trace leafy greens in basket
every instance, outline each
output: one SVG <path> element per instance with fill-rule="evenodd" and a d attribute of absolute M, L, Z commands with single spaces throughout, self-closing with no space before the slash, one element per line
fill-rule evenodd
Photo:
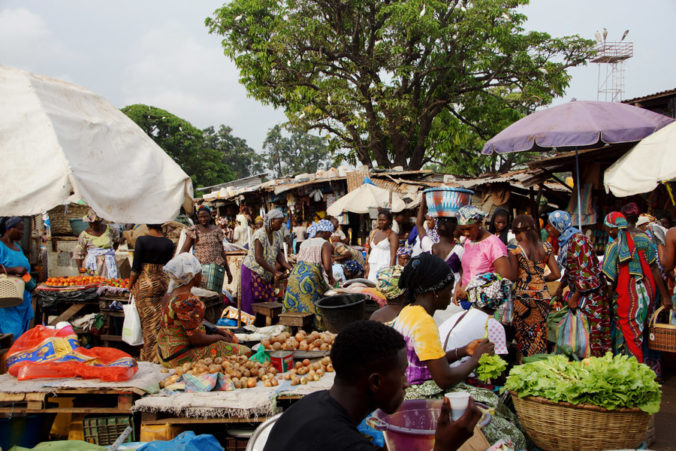
<path fill-rule="evenodd" d="M 592 357 L 579 361 L 569 362 L 565 356 L 554 355 L 546 359 L 517 366 L 511 369 L 504 389 L 518 393 L 519 397 L 532 396 L 542 397 L 555 402 L 566 402 L 572 404 L 589 404 L 612 410 L 619 408 L 632 408 L 637 407 L 648 413 L 653 414 L 659 412 L 661 397 L 660 385 L 655 381 L 655 374 L 648 366 L 638 363 L 635 358 L 608 353 L 600 358 Z"/>

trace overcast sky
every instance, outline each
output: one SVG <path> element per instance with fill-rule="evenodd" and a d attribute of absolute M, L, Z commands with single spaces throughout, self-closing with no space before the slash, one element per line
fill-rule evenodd
<path fill-rule="evenodd" d="M 227 124 L 255 150 L 260 151 L 267 132 L 272 126 L 285 120 L 283 113 L 247 97 L 245 90 L 238 82 L 238 73 L 234 65 L 223 55 L 218 36 L 208 34 L 203 20 L 224 2 L 209 0 L 187 1 L 169 0 L 0 0 L 0 65 L 16 67 L 70 81 L 88 88 L 102 95 L 118 107 L 136 103 L 150 104 L 167 110 L 202 128 Z M 595 31 L 607 27 L 609 41 L 618 40 L 625 29 L 631 30 L 626 40 L 634 43 L 634 58 L 625 63 L 625 99 L 676 88 L 675 38 L 669 38 L 676 16 L 676 0 L 533 0 L 523 11 L 529 16 L 527 28 L 547 32 L 555 36 L 578 34 L 591 39 Z M 582 100 L 596 100 L 597 84 L 597 68 L 594 64 L 570 71 L 573 77 L 568 93 L 556 103 L 576 98 Z"/>

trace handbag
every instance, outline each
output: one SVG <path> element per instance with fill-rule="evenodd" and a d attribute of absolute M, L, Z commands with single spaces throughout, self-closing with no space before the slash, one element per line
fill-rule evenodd
<path fill-rule="evenodd" d="M 143 339 L 141 322 L 135 302 L 134 297 L 131 295 L 129 304 L 123 305 L 124 317 L 122 332 L 122 340 L 126 343 L 132 346 L 139 346 L 144 343 Z"/>
<path fill-rule="evenodd" d="M 590 342 L 588 321 L 585 314 L 578 309 L 569 309 L 569 310 L 559 325 L 557 332 L 557 337 L 555 353 L 560 354 L 569 354 L 575 359 L 582 359 L 590 356 Z"/>
<path fill-rule="evenodd" d="M 0 273 L 0 308 L 9 308 L 18 306 L 22 304 L 25 288 L 25 283 L 23 279 L 16 276 L 12 276 L 8 274 L 4 265 L 0 265 L 5 273 Z"/>

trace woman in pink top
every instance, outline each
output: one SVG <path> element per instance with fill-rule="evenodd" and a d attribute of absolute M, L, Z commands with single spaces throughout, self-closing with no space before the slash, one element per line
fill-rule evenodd
<path fill-rule="evenodd" d="M 472 205 L 458 209 L 458 231 L 467 239 L 464 246 L 464 254 L 462 260 L 462 278 L 456 287 L 454 294 L 454 303 L 458 304 L 460 300 L 467 299 L 465 289 L 470 280 L 476 275 L 484 273 L 496 273 L 505 278 L 513 281 L 516 276 L 515 272 L 510 263 L 506 246 L 497 236 L 490 233 L 483 228 L 482 223 L 487 214 Z"/>

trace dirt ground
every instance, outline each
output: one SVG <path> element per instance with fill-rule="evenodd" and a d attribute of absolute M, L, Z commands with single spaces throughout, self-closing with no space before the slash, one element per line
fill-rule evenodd
<path fill-rule="evenodd" d="M 660 411 L 655 417 L 656 442 L 649 448 L 658 451 L 676 451 L 676 354 L 672 353 L 663 353 L 663 375 L 664 381 L 662 385 L 662 402 Z"/>

